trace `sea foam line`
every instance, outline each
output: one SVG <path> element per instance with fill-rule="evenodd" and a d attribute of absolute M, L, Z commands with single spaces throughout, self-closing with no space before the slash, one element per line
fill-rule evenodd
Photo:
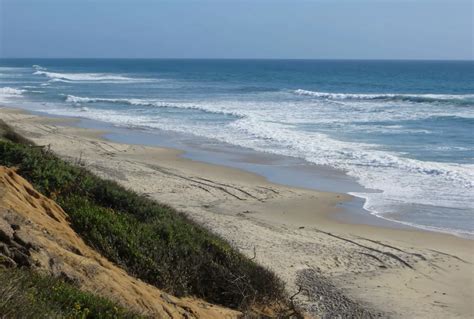
<path fill-rule="evenodd" d="M 388 217 L 387 218 L 386 213 L 377 211 L 371 203 L 372 199 L 369 194 L 356 192 L 349 192 L 348 194 L 362 199 L 364 200 L 363 209 L 370 213 L 373 216 L 391 222 L 423 230 L 448 234 L 454 235 L 463 238 L 474 239 L 474 231 L 464 230 L 445 227 L 431 226 L 424 225 L 397 219 Z"/>
<path fill-rule="evenodd" d="M 47 69 L 37 65 L 32 66 L 36 71 L 32 74 L 37 75 L 41 75 L 45 76 L 53 81 L 61 81 L 65 82 L 70 81 L 80 81 L 87 82 L 85 81 L 105 82 L 109 81 L 116 82 L 145 82 L 156 81 L 156 79 L 134 78 L 124 76 L 115 74 L 97 73 L 67 73 L 51 72 L 47 71 Z"/>
<path fill-rule="evenodd" d="M 22 96 L 22 95 L 26 90 L 9 87 L 4 87 L 0 88 L 0 100 L 1 102 L 5 102 L 9 100 L 10 98 L 14 98 Z"/>
<path fill-rule="evenodd" d="M 471 94 L 463 95 L 435 94 L 396 94 L 392 93 L 382 94 L 361 94 L 339 93 L 322 92 L 299 89 L 292 92 L 298 95 L 310 96 L 325 99 L 342 100 L 398 100 L 416 102 L 459 102 L 472 103 L 474 106 L 474 95 Z"/>
<path fill-rule="evenodd" d="M 0 95 L 6 96 L 4 95 L 14 96 L 18 96 L 23 94 L 26 90 L 13 88 L 9 87 L 2 87 L 4 88 L 0 88 Z"/>
<path fill-rule="evenodd" d="M 166 102 L 155 100 L 142 99 L 124 98 L 118 98 L 80 97 L 72 95 L 67 95 L 65 101 L 71 103 L 75 104 L 92 103 L 102 102 L 107 103 L 112 103 L 125 104 L 133 106 L 141 106 L 163 108 L 170 108 L 183 109 L 198 110 L 203 112 L 216 114 L 227 115 L 232 116 L 236 118 L 241 118 L 246 116 L 240 113 L 228 111 L 220 109 L 216 109 L 192 103 L 182 103 Z"/>

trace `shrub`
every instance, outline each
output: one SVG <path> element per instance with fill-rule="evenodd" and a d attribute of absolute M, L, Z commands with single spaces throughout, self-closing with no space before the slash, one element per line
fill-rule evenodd
<path fill-rule="evenodd" d="M 85 292 L 81 291 L 74 286 L 66 283 L 60 280 L 38 274 L 26 269 L 0 269 L 0 314 L 2 318 L 105 318 L 140 318 L 139 315 L 129 312 L 117 304 L 104 298 Z"/>
<path fill-rule="evenodd" d="M 283 284 L 275 274 L 247 258 L 229 245 L 226 241 L 191 221 L 182 214 L 168 206 L 159 203 L 126 189 L 113 181 L 104 180 L 81 167 L 73 165 L 58 158 L 52 153 L 36 147 L 4 141 L 0 141 L 0 165 L 18 167 L 18 173 L 31 182 L 40 192 L 55 199 L 69 215 L 72 226 L 92 247 L 136 277 L 178 296 L 194 295 L 211 302 L 243 310 L 252 305 L 267 305 L 285 301 Z"/>

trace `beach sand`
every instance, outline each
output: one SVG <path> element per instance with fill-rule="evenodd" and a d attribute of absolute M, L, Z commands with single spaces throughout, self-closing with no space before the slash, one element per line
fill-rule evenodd
<path fill-rule="evenodd" d="M 242 252 L 276 272 L 286 283 L 290 295 L 297 294 L 293 300 L 314 315 L 323 312 L 330 314 L 332 310 L 362 306 L 383 317 L 404 318 L 472 318 L 474 314 L 474 241 L 445 234 L 409 229 L 356 224 L 332 216 L 340 211 L 339 203 L 351 200 L 349 195 L 309 190 L 270 183 L 265 178 L 244 171 L 182 158 L 180 150 L 114 143 L 101 138 L 102 132 L 67 125 L 67 121 L 38 116 L 14 109 L 0 108 L 0 118 L 39 145 L 48 146 L 61 157 L 81 163 L 100 176 L 115 180 L 131 189 L 181 210 L 196 221 L 229 241 Z"/>

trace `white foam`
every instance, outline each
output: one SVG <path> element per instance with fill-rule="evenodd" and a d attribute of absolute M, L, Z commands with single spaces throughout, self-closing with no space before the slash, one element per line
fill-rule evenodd
<path fill-rule="evenodd" d="M 0 88 L 0 94 L 5 95 L 16 95 L 14 96 L 22 95 L 23 92 L 25 92 L 25 90 L 8 87 L 2 87 L 4 88 Z"/>
<path fill-rule="evenodd" d="M 153 119 L 148 116 L 135 114 L 131 115 L 118 110 L 102 110 L 90 108 L 79 105 L 75 108 L 71 108 L 67 109 L 62 107 L 61 105 L 51 104 L 45 104 L 43 108 L 37 111 L 47 112 L 62 116 L 68 116 L 84 118 L 101 121 L 113 124 L 118 126 L 144 128 L 156 127 L 154 124 L 158 118 Z"/>
<path fill-rule="evenodd" d="M 163 108 L 191 109 L 212 113 L 228 115 L 239 117 L 243 115 L 238 113 L 227 111 L 223 109 L 216 109 L 205 105 L 201 105 L 196 103 L 180 102 L 175 102 L 163 101 L 151 99 L 115 98 L 86 97 L 81 97 L 72 95 L 66 95 L 66 102 L 76 104 L 101 102 L 110 103 L 126 104 L 134 106 L 141 106 Z"/>
<path fill-rule="evenodd" d="M 137 79 L 123 76 L 119 75 L 113 75 L 101 73 L 61 73 L 42 71 L 39 70 L 34 72 L 35 75 L 43 75 L 53 80 L 58 81 L 62 81 L 66 80 L 73 81 L 124 81 L 128 82 L 133 81 L 144 81 L 144 79 Z"/>
<path fill-rule="evenodd" d="M 363 208 L 374 216 L 386 220 L 408 226 L 430 231 L 440 232 L 454 235 L 460 237 L 474 239 L 474 230 L 462 230 L 455 226 L 453 227 L 443 227 L 431 225 L 431 226 L 420 224 L 422 223 L 410 222 L 406 221 L 389 217 L 388 214 L 382 213 L 375 209 L 380 209 L 380 205 L 377 204 L 377 200 L 373 194 L 351 192 L 348 194 L 365 199 L 364 203 Z M 474 226 L 474 222 L 472 218 L 472 214 L 466 216 L 469 225 L 463 225 L 465 226 L 469 226 L 472 228 Z M 445 218 L 449 218 L 449 216 L 445 216 Z M 434 206 L 433 209 L 437 209 Z M 385 202 L 385 206 L 387 206 Z"/>
<path fill-rule="evenodd" d="M 435 94 L 366 94 L 335 93 L 322 92 L 298 89 L 293 92 L 298 95 L 303 95 L 321 98 L 339 100 L 361 100 L 388 99 L 386 100 L 394 99 L 398 99 L 416 102 L 445 101 L 456 100 L 469 100 L 474 99 L 474 95 L 470 94 L 466 95 L 457 95 Z"/>
<path fill-rule="evenodd" d="M 34 65 L 33 67 L 36 71 L 32 74 L 45 76 L 53 82 L 68 82 L 72 81 L 91 82 L 98 82 L 117 83 L 126 82 L 124 83 L 139 82 L 144 82 L 157 81 L 156 79 L 134 78 L 129 77 L 118 74 L 96 73 L 69 73 L 51 72 L 47 71 L 47 69 L 37 65 Z"/>
<path fill-rule="evenodd" d="M 2 87 L 4 88 L 0 88 L 0 102 L 6 102 L 10 100 L 12 98 L 16 98 L 21 96 L 26 90 L 8 87 Z"/>
<path fill-rule="evenodd" d="M 380 216 L 392 212 L 395 204 L 410 207 L 410 205 L 421 205 L 454 209 L 470 209 L 471 219 L 474 206 L 472 199 L 474 195 L 474 165 L 442 163 L 415 160 L 402 157 L 398 154 L 378 150 L 376 145 L 338 141 L 320 133 L 299 132 L 280 124 L 270 123 L 260 120 L 245 118 L 231 124 L 244 134 L 234 134 L 225 138 L 226 142 L 248 147 L 261 151 L 265 151 L 283 155 L 299 157 L 320 165 L 326 165 L 340 169 L 354 177 L 365 187 L 383 191 L 379 193 L 365 193 L 353 194 L 361 197 L 371 199 L 366 202 L 366 209 Z M 251 140 L 245 137 L 239 140 L 239 136 L 253 136 Z M 469 227 L 469 225 L 459 225 L 459 227 Z M 464 231 L 469 233 L 473 229 Z"/>

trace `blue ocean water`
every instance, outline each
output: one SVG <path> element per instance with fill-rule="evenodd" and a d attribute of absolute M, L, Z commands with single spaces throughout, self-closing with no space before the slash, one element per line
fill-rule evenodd
<path fill-rule="evenodd" d="M 259 151 L 301 158 L 309 162 L 342 170 L 370 191 L 353 194 L 366 199 L 365 208 L 375 215 L 424 228 L 472 236 L 474 231 L 474 61 L 346 61 L 300 60 L 225 60 L 37 59 L 5 60 L 0 60 L 0 103 L 58 115 L 75 116 L 107 122 L 114 125 L 150 131 L 165 130 L 203 137 Z"/>

